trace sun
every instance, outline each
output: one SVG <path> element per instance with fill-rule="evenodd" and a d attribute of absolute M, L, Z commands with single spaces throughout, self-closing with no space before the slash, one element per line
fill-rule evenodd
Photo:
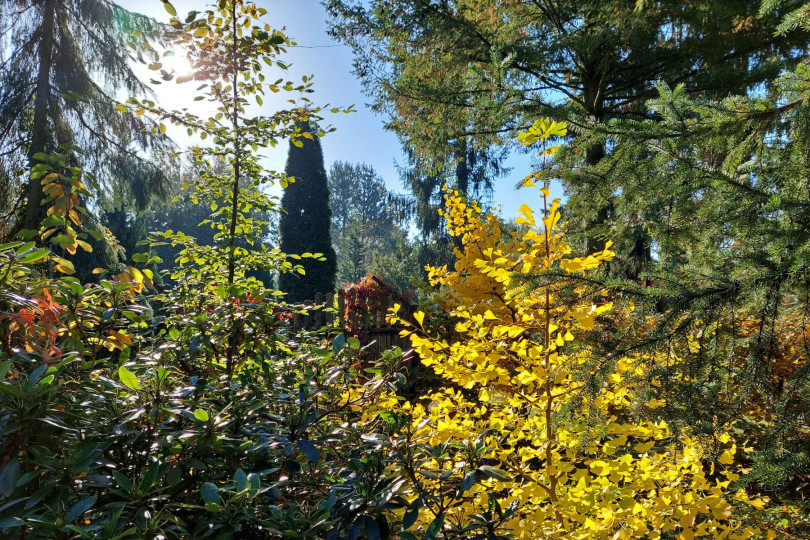
<path fill-rule="evenodd" d="M 165 52 L 161 62 L 166 71 L 176 76 L 181 76 L 190 74 L 193 70 L 191 63 L 185 55 L 176 51 L 170 50 Z"/>
<path fill-rule="evenodd" d="M 193 79 L 194 69 L 192 64 L 183 50 L 178 48 L 163 49 L 159 62 L 159 73 L 155 73 L 153 68 L 146 72 L 146 66 L 142 66 L 144 70 L 143 76 L 147 79 L 159 102 L 166 108 L 185 109 L 190 106 L 188 94 L 189 90 L 183 83 Z"/>

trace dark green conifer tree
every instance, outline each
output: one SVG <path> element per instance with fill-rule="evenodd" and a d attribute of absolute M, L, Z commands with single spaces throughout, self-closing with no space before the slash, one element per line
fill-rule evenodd
<path fill-rule="evenodd" d="M 611 271 L 635 279 L 650 256 L 650 242 L 643 227 L 637 227 L 624 238 L 616 238 L 609 227 L 616 221 L 638 221 L 638 216 L 618 214 L 615 202 L 620 185 L 609 183 L 593 170 L 613 149 L 600 140 L 583 138 L 598 126 L 613 119 L 655 119 L 645 102 L 657 96 L 656 83 L 683 84 L 688 95 L 715 98 L 745 91 L 773 78 L 804 53 L 806 38 L 799 32 L 774 33 L 779 13 L 760 12 L 760 0 L 723 0 L 610 2 L 602 0 L 553 0 L 529 2 L 503 2 L 495 0 L 373 0 L 329 0 L 326 5 L 332 21 L 330 33 L 355 51 L 355 70 L 371 100 L 373 109 L 389 117 L 388 125 L 421 161 L 458 164 L 457 187 L 465 192 L 465 169 L 472 169 L 471 150 L 498 162 L 504 157 L 498 151 L 515 143 L 516 134 L 545 116 L 569 123 L 570 152 L 562 156 L 570 172 L 562 177 L 569 196 L 568 211 L 569 231 L 577 236 L 584 251 L 597 251 L 609 235 L 616 243 L 617 258 Z M 431 176 L 416 177 L 415 196 L 435 194 Z M 786 0 L 785 7 L 800 3 Z"/>
<path fill-rule="evenodd" d="M 605 235 L 628 239 L 640 228 L 654 247 L 654 258 L 642 274 L 644 280 L 636 286 L 621 280 L 607 280 L 618 302 L 633 303 L 633 313 L 626 328 L 616 318 L 591 342 L 602 349 L 595 358 L 609 358 L 644 349 L 666 355 L 667 360 L 656 395 L 666 403 L 661 413 L 670 426 L 708 437 L 732 426 L 747 437 L 749 471 L 740 482 L 785 498 L 806 499 L 810 490 L 810 426 L 807 419 L 810 408 L 810 202 L 810 61 L 805 53 L 797 65 L 765 83 L 768 91 L 753 95 L 743 92 L 717 98 L 691 95 L 687 86 L 658 84 L 659 97 L 644 104 L 653 114 L 649 119 L 616 118 L 579 136 L 580 146 L 604 145 L 612 150 L 586 173 L 622 194 L 613 198 L 611 213 L 633 219 L 614 219 Z M 779 33 L 810 31 L 810 11 L 791 2 L 776 0 L 763 4 L 764 15 L 790 8 L 783 21 L 773 27 Z M 555 164 L 547 173 L 576 174 Z M 532 285 L 539 286 L 550 276 L 538 276 Z M 570 146 L 557 155 L 565 162 Z M 569 205 L 585 203 L 569 199 Z"/>
<path fill-rule="evenodd" d="M 356 215 L 347 224 L 342 232 L 338 248 L 339 257 L 337 267 L 337 276 L 341 283 L 358 283 L 368 271 L 370 254 L 368 243 L 364 237 L 363 223 Z"/>
<path fill-rule="evenodd" d="M 4 184 L 0 192 L 16 200 L 7 210 L 15 214 L 2 233 L 10 234 L 21 227 L 37 229 L 44 214 L 40 181 L 28 178 L 27 185 L 17 185 L 20 171 L 37 164 L 37 154 L 67 151 L 73 145 L 85 150 L 80 165 L 95 174 L 101 206 L 117 197 L 143 209 L 153 195 L 165 193 L 165 176 L 150 155 L 172 149 L 172 143 L 155 124 L 134 112 L 117 110 L 117 95 L 149 96 L 150 89 L 134 75 L 129 56 L 156 61 L 160 57 L 150 44 L 162 34 L 160 25 L 148 17 L 128 11 L 109 0 L 11 0 L 0 2 L 0 35 L 5 40 L 0 53 L 0 181 Z"/>
<path fill-rule="evenodd" d="M 321 257 L 304 257 L 301 262 L 306 274 L 292 273 L 282 273 L 279 280 L 279 288 L 287 294 L 287 301 L 298 302 L 315 299 L 316 293 L 327 294 L 334 292 L 336 269 L 336 256 L 331 242 L 330 225 L 332 212 L 329 206 L 329 191 L 322 150 L 317 131 L 310 125 L 304 125 L 299 128 L 306 134 L 302 137 L 291 141 L 285 172 L 294 181 L 287 186 L 282 197 L 282 214 L 279 220 L 280 249 L 289 255 L 316 254 L 321 253 Z"/>

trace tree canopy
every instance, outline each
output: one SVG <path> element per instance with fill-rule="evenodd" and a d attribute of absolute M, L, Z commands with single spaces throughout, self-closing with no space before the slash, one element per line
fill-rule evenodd
<path fill-rule="evenodd" d="M 0 179 L 6 186 L 16 184 L 20 168 L 30 167 L 39 161 L 36 156 L 77 148 L 84 152 L 81 165 L 105 188 L 94 193 L 101 203 L 116 197 L 133 201 L 142 209 L 153 195 L 163 193 L 165 176 L 161 168 L 141 151 L 163 151 L 172 147 L 169 139 L 144 117 L 132 112 L 122 114 L 116 110 L 119 94 L 146 96 L 151 92 L 133 73 L 131 59 L 153 51 L 150 41 L 162 35 L 160 25 L 147 17 L 129 11 L 108 0 L 45 0 L 34 2 L 12 0 L 0 5 L 0 29 L 12 45 L 0 51 L 0 151 L 3 158 Z M 25 200 L 25 212 L 12 228 L 38 229 L 41 216 L 41 187 L 38 181 L 27 180 L 25 190 L 17 193 L 4 186 L 21 204 Z"/>
<path fill-rule="evenodd" d="M 802 31 L 774 32 L 790 2 L 760 14 L 760 0 L 703 0 L 691 2 L 515 1 L 376 1 L 369 4 L 334 0 L 327 3 L 332 19 L 331 34 L 352 47 L 355 53 L 355 71 L 371 98 L 374 109 L 388 117 L 388 125 L 421 160 L 469 164 L 464 148 L 499 159 L 498 149 L 511 146 L 519 132 L 545 116 L 567 121 L 575 138 L 611 118 L 641 119 L 655 117 L 645 104 L 657 95 L 656 84 L 681 85 L 690 96 L 716 97 L 745 92 L 771 80 L 800 57 L 807 38 Z M 616 187 L 587 172 L 563 177 L 571 197 L 600 205 L 596 214 L 579 213 L 576 223 L 588 251 L 604 243 L 589 232 L 607 221 Z M 610 149 L 592 138 L 586 146 L 574 140 L 567 165 L 572 168 L 595 165 Z M 417 176 L 417 198 L 431 179 Z M 630 246 L 649 244 L 649 239 L 637 234 Z M 619 250 L 619 259 L 633 258 L 638 262 L 631 250 Z M 467 193 L 464 181 L 455 186 Z M 574 204 L 569 210 L 577 215 L 579 207 Z"/>
<path fill-rule="evenodd" d="M 335 0 L 327 4 L 333 19 L 332 34 L 353 47 L 356 54 L 355 68 L 376 108 L 390 117 L 389 126 L 420 152 L 426 152 L 462 137 L 478 148 L 512 140 L 518 130 L 527 128 L 535 119 L 553 114 L 590 116 L 598 120 L 619 116 L 644 116 L 644 101 L 656 96 L 655 85 L 659 79 L 671 85 L 684 84 L 688 92 L 715 97 L 747 89 L 778 74 L 786 58 L 796 57 L 803 38 L 793 33 L 773 35 L 780 16 L 778 11 L 759 16 L 760 3 L 755 0 L 635 3 L 584 2 L 561 0 L 536 2 L 452 1 L 415 0 L 402 2 L 377 1 L 367 5 Z"/>

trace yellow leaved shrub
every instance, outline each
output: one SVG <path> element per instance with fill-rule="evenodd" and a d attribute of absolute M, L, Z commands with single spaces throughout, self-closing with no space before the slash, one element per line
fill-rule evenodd
<path fill-rule="evenodd" d="M 664 421 L 637 420 L 630 409 L 634 401 L 633 372 L 639 368 L 637 358 L 622 358 L 590 377 L 582 370 L 595 364 L 587 347 L 577 347 L 576 338 L 594 328 L 598 314 L 609 314 L 612 303 L 587 280 L 588 272 L 614 257 L 609 248 L 585 257 L 573 257 L 564 236 L 558 199 L 548 204 L 549 190 L 542 188 L 542 214 L 524 204 L 517 223 L 524 226 L 505 236 L 495 216 L 483 215 L 479 206 L 448 190 L 444 214 L 450 234 L 461 239 L 454 268 L 429 268 L 431 282 L 446 289 L 455 335 L 432 335 L 429 318 L 418 312 L 411 322 L 399 318 L 423 363 L 439 376 L 443 387 L 409 401 L 390 397 L 377 410 L 366 408 L 363 414 L 394 413 L 401 423 L 392 435 L 402 473 L 409 481 L 405 496 L 411 504 L 403 510 L 403 538 L 463 538 L 486 537 L 605 539 L 654 538 L 749 538 L 761 532 L 735 521 L 734 505 L 742 503 L 761 507 L 765 503 L 729 486 L 738 476 L 733 465 L 736 446 L 727 434 L 711 442 L 721 456 L 712 463 L 700 442 L 681 432 L 676 438 Z"/>

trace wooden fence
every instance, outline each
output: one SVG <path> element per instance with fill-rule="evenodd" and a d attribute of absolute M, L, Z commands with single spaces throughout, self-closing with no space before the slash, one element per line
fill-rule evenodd
<path fill-rule="evenodd" d="M 375 303 L 361 305 L 359 311 L 363 314 L 357 319 L 350 322 L 345 320 L 346 306 L 346 298 L 339 292 L 335 302 L 335 295 L 316 295 L 313 301 L 303 302 L 307 306 L 311 306 L 307 314 L 294 313 L 290 324 L 294 330 L 314 330 L 324 328 L 332 328 L 343 331 L 347 336 L 354 335 L 359 339 L 368 359 L 380 357 L 383 351 L 398 347 L 402 349 L 408 366 L 412 366 L 414 357 L 409 338 L 399 336 L 401 327 L 393 325 L 387 321 L 389 305 Z M 410 317 L 414 309 L 408 304 L 401 308 L 400 316 Z"/>
<path fill-rule="evenodd" d="M 334 327 L 337 315 L 334 309 L 334 294 L 324 295 L 317 293 L 314 300 L 310 301 L 305 301 L 303 304 L 312 308 L 307 310 L 308 314 L 298 313 L 293 313 L 291 325 L 294 330 L 314 330 L 326 327 Z"/>

